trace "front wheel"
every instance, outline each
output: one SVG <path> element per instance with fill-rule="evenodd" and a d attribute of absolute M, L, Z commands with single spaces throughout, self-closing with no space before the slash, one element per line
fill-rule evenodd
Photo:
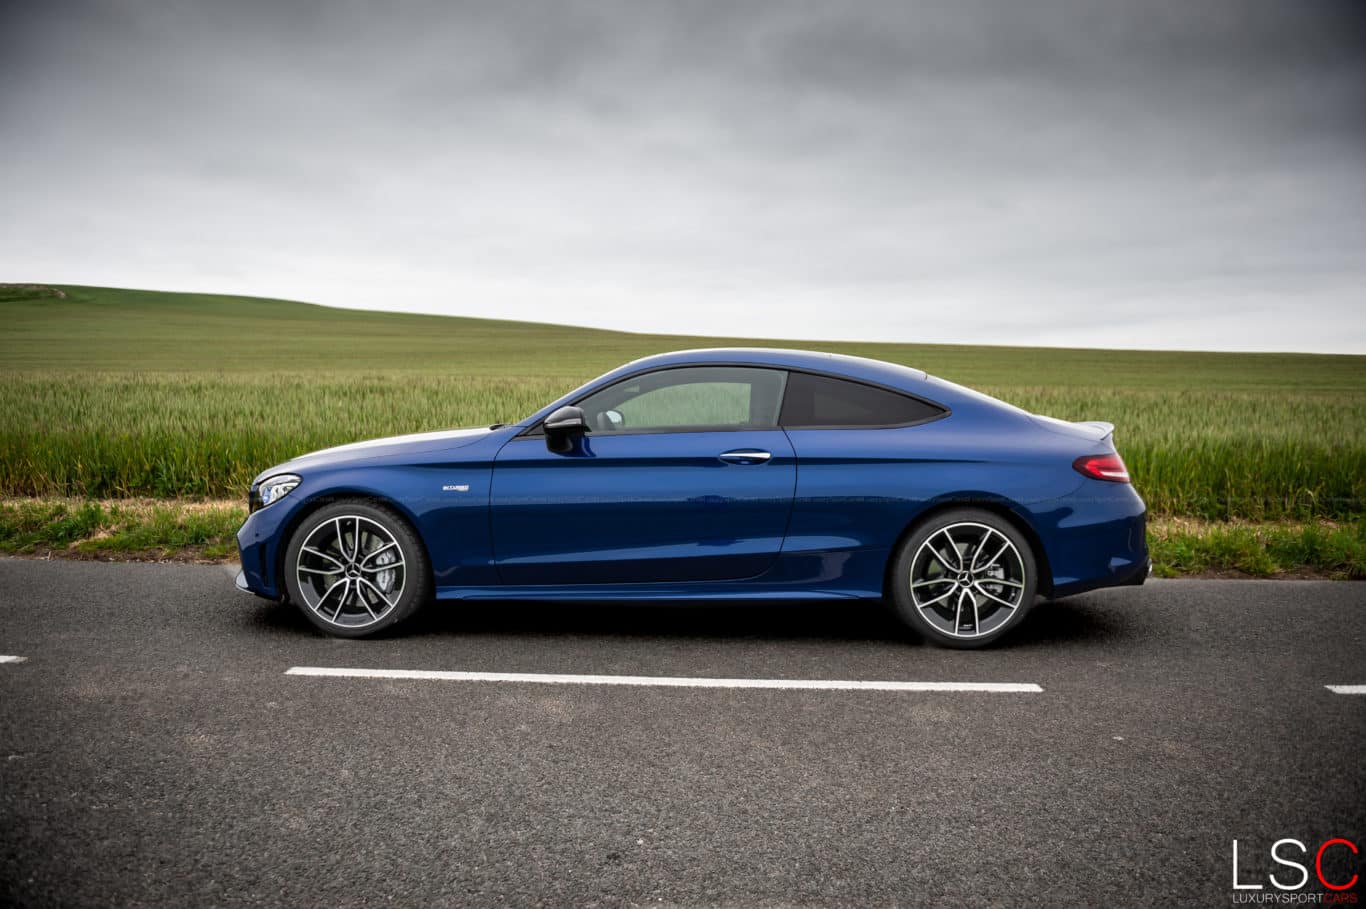
<path fill-rule="evenodd" d="M 1014 526 L 991 511 L 964 508 L 940 513 L 916 529 L 902 545 L 893 567 L 891 591 L 894 608 L 903 622 L 935 644 L 956 648 L 978 648 L 998 640 L 1023 620 L 1037 593 L 1036 559 L 1027 541 Z"/>
<path fill-rule="evenodd" d="M 412 614 L 430 598 L 430 572 L 424 547 L 406 522 L 389 507 L 363 500 L 349 500 L 332 503 L 308 515 L 291 536 L 284 558 L 285 583 L 290 597 L 312 624 L 330 635 L 351 638 L 368 636 L 398 623 Z"/>

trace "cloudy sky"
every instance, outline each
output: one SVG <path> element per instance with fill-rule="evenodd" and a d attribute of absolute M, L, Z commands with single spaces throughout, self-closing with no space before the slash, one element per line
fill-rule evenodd
<path fill-rule="evenodd" d="M 1366 5 L 1356 0 L 1221 0 L 1020 2 L 485 2 L 191 2 L 12 0 L 0 4 L 0 281 L 41 281 L 270 295 L 335 305 L 549 321 L 637 330 L 774 337 L 1132 347 L 1366 352 Z"/>

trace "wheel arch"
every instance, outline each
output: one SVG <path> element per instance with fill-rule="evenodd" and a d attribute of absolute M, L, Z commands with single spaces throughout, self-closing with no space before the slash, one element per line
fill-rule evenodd
<path fill-rule="evenodd" d="M 1040 536 L 1019 505 L 1005 498 L 978 493 L 957 493 L 935 499 L 922 509 L 906 524 L 889 549 L 887 561 L 884 567 L 883 588 L 884 598 L 891 595 L 892 571 L 904 542 L 922 526 L 939 515 L 955 509 L 972 508 L 990 512 L 1002 518 L 1024 536 L 1032 551 L 1038 572 L 1037 593 L 1049 599 L 1053 594 L 1053 577 L 1047 551 Z"/>
<path fill-rule="evenodd" d="M 355 500 L 383 506 L 394 512 L 407 526 L 422 547 L 426 561 L 428 578 L 424 579 L 429 586 L 433 583 L 431 552 L 415 515 L 398 501 L 388 496 L 364 489 L 348 487 L 343 487 L 316 493 L 298 506 L 278 531 L 274 566 L 282 599 L 289 600 L 288 586 L 285 582 L 285 560 L 290 541 L 299 528 L 309 516 L 325 507 L 342 501 Z"/>

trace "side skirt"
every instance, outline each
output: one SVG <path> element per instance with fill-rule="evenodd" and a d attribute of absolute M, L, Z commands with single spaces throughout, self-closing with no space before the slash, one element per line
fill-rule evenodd
<path fill-rule="evenodd" d="M 580 602 L 668 601 L 672 602 L 729 601 L 822 601 L 864 599 L 874 596 L 865 591 L 794 589 L 790 587 L 761 588 L 751 583 L 743 585 L 696 584 L 688 585 L 600 585 L 567 587 L 535 586 L 441 587 L 436 590 L 437 600 L 530 600 Z"/>

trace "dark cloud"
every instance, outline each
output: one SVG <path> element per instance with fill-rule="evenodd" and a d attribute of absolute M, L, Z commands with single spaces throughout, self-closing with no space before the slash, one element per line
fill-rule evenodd
<path fill-rule="evenodd" d="M 1001 2 L 989 3 L 408 3 L 11 3 L 0 12 L 0 114 L 6 151 L 0 186 L 10 216 L 0 228 L 0 278 L 221 290 L 295 297 L 329 303 L 703 333 L 1008 343 L 1366 351 L 1366 21 L 1359 2 Z"/>

